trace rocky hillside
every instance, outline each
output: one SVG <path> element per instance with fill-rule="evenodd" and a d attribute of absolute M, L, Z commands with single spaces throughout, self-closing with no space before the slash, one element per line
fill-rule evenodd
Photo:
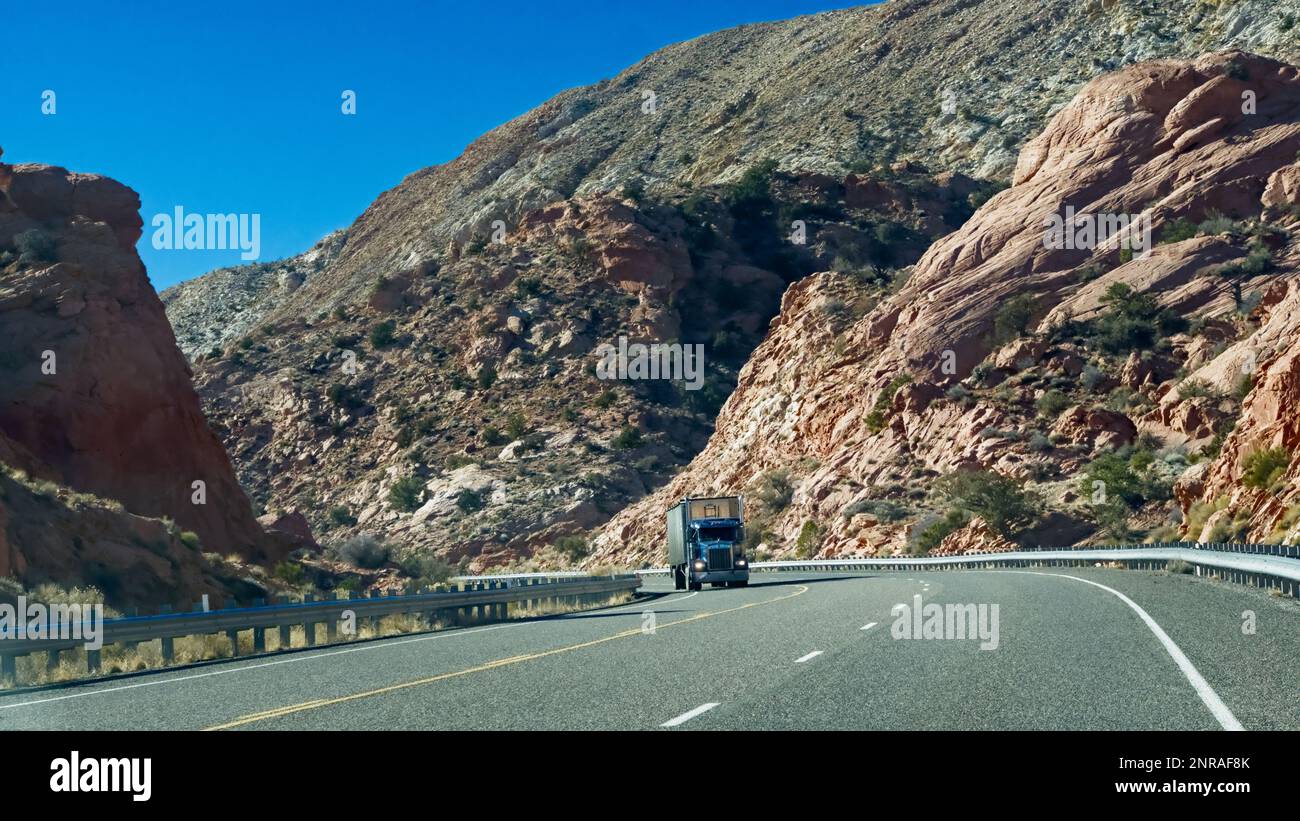
<path fill-rule="evenodd" d="M 199 548 L 264 561 L 281 553 L 263 534 L 218 438 L 209 429 L 167 319 L 134 248 L 142 229 L 137 194 L 112 180 L 44 165 L 0 165 L 0 366 L 0 464 L 0 576 L 14 575 L 23 583 L 97 584 L 115 601 L 183 600 L 186 595 L 218 589 L 215 578 L 205 570 Z"/>
<path fill-rule="evenodd" d="M 1006 537 L 1044 544 L 1068 544 L 1083 538 L 1278 538 L 1300 521 L 1295 454 L 1296 284 L 1300 271 L 1300 69 L 1257 56 L 1228 51 L 1189 61 L 1157 61 L 1133 66 L 1093 80 L 1020 152 L 1012 186 L 987 202 L 962 228 L 934 243 L 899 291 L 856 320 L 844 321 L 826 308 L 853 298 L 860 286 L 844 273 L 820 273 L 790 286 L 769 335 L 744 367 L 707 448 L 667 486 L 616 517 L 598 538 L 597 561 L 656 562 L 662 541 L 662 510 L 681 495 L 744 490 L 750 493 L 753 547 L 775 555 L 860 555 L 1009 547 Z M 1123 247 L 1124 239 L 1096 247 L 1054 248 L 1047 227 L 1069 206 L 1078 214 L 1149 215 L 1156 244 L 1147 254 Z"/>
<path fill-rule="evenodd" d="M 256 503 L 271 512 L 299 509 L 334 540 L 368 530 L 411 550 L 498 565 L 562 543 L 554 562 L 582 556 L 581 536 L 640 495 L 662 485 L 704 445 L 721 404 L 788 286 L 815 272 L 841 283 L 825 314 L 846 328 L 905 282 L 909 264 L 1011 177 L 1020 149 L 1089 78 L 1155 56 L 1189 57 L 1229 45 L 1297 59 L 1289 2 L 1037 3 L 952 1 L 892 3 L 734 29 L 662 49 L 608 81 L 567 92 L 482 137 L 449 164 L 418 171 L 376 200 L 347 231 L 343 244 L 293 292 L 244 302 L 237 322 L 250 330 L 195 364 L 198 389 Z M 595 380 L 593 348 L 625 334 L 635 341 L 700 341 L 714 368 L 702 391 Z M 178 334 L 194 352 L 222 335 L 217 312 L 187 317 L 179 306 L 204 303 L 183 284 L 169 294 Z M 788 241 L 797 219 L 813 232 L 806 247 Z M 961 319 L 957 331 L 968 338 L 977 319 Z"/>
<path fill-rule="evenodd" d="M 275 262 L 251 264 L 219 269 L 163 291 L 159 295 L 176 334 L 179 347 L 189 360 L 223 347 L 251 331 L 265 316 L 281 307 L 299 287 L 318 272 L 333 262 L 346 240 L 346 232 L 341 230 L 328 235 L 303 254 Z"/>

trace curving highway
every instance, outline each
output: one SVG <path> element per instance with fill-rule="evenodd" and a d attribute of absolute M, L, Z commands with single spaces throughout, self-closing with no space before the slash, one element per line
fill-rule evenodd
<path fill-rule="evenodd" d="M 794 574 L 760 572 L 746 589 L 676 593 L 663 577 L 647 580 L 645 600 L 615 608 L 215 664 L 50 690 L 0 696 L 0 729 L 198 729 L 231 730 L 346 729 L 652 729 L 666 731 L 731 729 L 1300 729 L 1300 604 L 1258 590 L 1159 572 L 1071 569 Z M 897 605 L 914 605 L 919 594 L 923 605 L 997 605 L 996 643 L 976 638 L 894 638 Z"/>

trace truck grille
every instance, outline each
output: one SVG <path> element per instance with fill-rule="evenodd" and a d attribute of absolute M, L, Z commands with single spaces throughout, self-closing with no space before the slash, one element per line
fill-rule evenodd
<path fill-rule="evenodd" d="M 732 568 L 732 552 L 730 548 L 711 548 L 709 551 L 708 563 L 711 570 L 728 570 Z"/>

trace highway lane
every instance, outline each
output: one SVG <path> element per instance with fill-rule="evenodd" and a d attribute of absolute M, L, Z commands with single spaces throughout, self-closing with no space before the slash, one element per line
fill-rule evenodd
<path fill-rule="evenodd" d="M 1117 595 L 1067 576 L 1105 585 L 1127 595 L 1156 621 L 1232 717 L 1246 728 L 1300 728 L 1300 606 L 1250 589 L 1160 573 L 1085 568 L 1024 573 L 993 570 L 851 574 L 756 574 L 750 588 L 674 594 L 664 579 L 651 579 L 646 586 L 665 595 L 653 601 L 586 613 L 249 660 L 43 692 L 0 697 L 0 728 L 111 729 L 657 729 L 838 729 L 1120 729 L 1220 729 L 1224 725 L 1146 623 Z M 926 603 L 998 604 L 999 647 L 983 651 L 975 640 L 894 640 L 892 608 L 920 593 Z M 1257 613 L 1257 633 L 1243 635 L 1241 614 L 1248 609 Z M 655 629 L 646 630 L 648 612 L 654 612 Z"/>

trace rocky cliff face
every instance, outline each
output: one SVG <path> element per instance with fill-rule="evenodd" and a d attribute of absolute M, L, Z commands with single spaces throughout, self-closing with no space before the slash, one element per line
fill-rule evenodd
<path fill-rule="evenodd" d="M 189 360 L 223 348 L 252 330 L 268 314 L 278 309 L 310 278 L 333 262 L 346 241 L 346 230 L 330 233 L 305 253 L 283 260 L 219 269 L 161 292 L 159 296 L 177 336 L 177 344 Z"/>
<path fill-rule="evenodd" d="M 1294 415 L 1287 406 L 1296 333 L 1291 305 L 1296 258 L 1294 178 L 1300 146 L 1300 74 L 1293 66 L 1231 51 L 1188 62 L 1158 61 L 1130 67 L 1090 82 L 1021 152 L 1012 186 L 986 203 L 962 228 L 935 242 L 900 291 L 843 328 L 826 323 L 822 306 L 855 286 L 841 274 L 816 274 L 789 288 L 774 326 L 745 367 L 707 448 L 665 488 L 616 517 L 598 538 L 598 560 L 655 561 L 660 547 L 663 509 L 678 496 L 749 490 L 756 500 L 754 531 L 772 553 L 877 554 L 935 545 L 981 505 L 934 490 L 936 477 L 974 469 L 1015 479 L 1037 494 L 1047 511 L 1020 535 L 1044 543 L 1069 543 L 1092 529 L 1100 537 L 1122 537 L 1138 522 L 1171 536 L 1205 522 L 1192 506 L 1217 501 L 1219 519 L 1240 515 L 1259 533 L 1285 514 L 1285 500 L 1242 491 L 1243 459 L 1261 447 L 1292 447 Z M 1070 206 L 1082 214 L 1149 214 L 1158 244 L 1146 255 L 1117 247 L 1058 249 L 1045 242 L 1050 218 Z M 1180 509 L 1170 510 L 1171 485 L 1179 477 Z"/>
<path fill-rule="evenodd" d="M 268 547 L 219 440 L 207 426 L 185 362 L 134 247 L 142 229 L 137 194 L 112 180 L 49 166 L 0 164 L 0 305 L 0 323 L 5 331 L 0 352 L 0 461 L 34 481 L 109 500 L 138 517 L 168 517 L 185 530 L 194 532 L 206 550 L 265 560 Z M 140 573 L 153 579 L 115 581 L 116 589 L 154 595 L 171 584 L 179 593 L 195 585 L 179 583 L 178 574 L 199 578 L 197 553 L 192 547 L 173 556 L 178 566 L 154 574 L 154 566 L 166 563 L 169 538 L 142 535 L 146 552 L 163 545 L 162 556 L 145 557 L 123 533 L 143 533 L 155 524 L 111 526 L 105 504 L 93 503 L 103 521 L 85 531 L 63 531 L 54 523 L 78 518 L 69 509 L 53 514 L 44 537 L 30 538 L 43 524 L 7 513 L 9 567 L 19 569 L 76 565 L 71 558 L 84 551 L 85 572 L 105 577 Z M 93 534 L 123 542 L 112 548 Z M 6 507 L 24 495 L 16 488 Z M 62 551 L 64 558 L 40 555 L 48 551 Z"/>
<path fill-rule="evenodd" d="M 1129 158 L 1116 151 L 1129 140 L 1161 136 L 1151 123 L 1073 107 L 1091 133 L 1057 129 L 1081 154 L 1067 160 L 1049 140 L 1020 150 L 1089 79 L 1155 56 L 1189 57 L 1231 45 L 1300 60 L 1284 7 L 1252 0 L 1214 6 L 1197 2 L 942 2 L 893 3 L 734 29 L 661 50 L 608 81 L 568 92 L 483 136 L 451 163 L 417 172 L 375 201 L 348 230 L 342 247 L 291 294 L 246 302 L 237 321 L 249 330 L 196 364 L 200 392 L 257 503 L 272 512 L 299 510 L 340 537 L 368 529 L 416 550 L 504 563 L 598 526 L 626 503 L 662 485 L 702 447 L 739 368 L 767 328 L 781 293 L 793 314 L 782 314 L 764 344 L 827 372 L 815 385 L 806 372 L 755 362 L 742 398 L 799 458 L 823 462 L 834 442 L 859 437 L 855 425 L 923 413 L 951 384 L 937 355 L 950 349 L 963 376 L 991 353 L 996 306 L 1022 292 L 1043 299 L 1033 321 L 1096 316 L 1107 285 L 1146 274 L 1142 291 L 1185 285 L 1179 308 L 1211 315 L 1234 300 L 1193 273 L 1244 255 L 1246 243 L 1199 237 L 1182 253 L 1076 289 L 1068 284 L 1086 264 L 1078 255 L 1036 255 L 1030 223 L 1045 211 L 1035 196 L 1100 207 L 1171 198 L 1159 221 L 1189 205 L 1165 184 L 1207 171 L 1206 164 L 1144 170 L 1156 153 Z M 890 481 L 905 496 L 919 489 L 910 473 L 979 463 L 1014 475 L 1059 468 L 1057 496 L 1099 447 L 1122 445 L 1137 436 L 1130 409 L 1094 408 L 1080 396 L 1067 419 L 1034 422 L 1022 443 L 982 433 L 1015 423 L 1014 402 L 1032 402 L 1040 373 L 1011 373 L 1032 348 L 991 361 L 1008 384 L 973 382 L 963 389 L 997 391 L 998 402 L 965 401 L 928 417 L 929 444 L 888 431 L 855 456 L 861 481 Z M 636 341 L 701 341 L 719 368 L 699 395 L 672 397 L 641 385 L 608 385 L 593 378 L 592 348 L 624 334 Z M 989 195 L 989 181 L 1015 179 L 998 214 L 939 244 L 898 297 L 911 263 Z M 1186 105 L 1167 127 L 1185 154 L 1202 139 L 1228 145 L 1202 115 L 1224 87 Z M 721 488 L 775 471 L 816 472 L 761 453 L 740 449 L 710 483 Z M 213 318 L 178 307 L 201 302 L 183 284 L 168 299 L 191 352 L 222 336 Z M 843 549 L 842 520 L 820 522 L 795 512 L 772 525 L 792 540 L 812 521 L 818 549 Z M 1176 414 L 1195 447 L 1214 438 L 1220 410 L 1167 408 L 1164 429 Z M 1107 378 L 1160 384 L 1180 367 L 1181 349 Z M 1044 347 L 1057 378 L 1079 378 L 1087 350 Z M 1100 191 L 1128 171 L 1150 175 L 1110 201 Z M 902 550 L 908 534 L 875 519 L 879 537 Z M 786 240 L 800 218 L 814 232 L 807 249 Z M 1123 112 L 1160 107 L 1095 91 Z M 1050 459 L 1028 447 L 1035 434 L 1058 439 Z M 905 375 L 917 383 L 879 400 L 884 385 Z M 842 487 L 827 504 L 873 501 Z M 963 448 L 945 447 L 947 425 L 963 430 Z M 697 491 L 698 469 L 670 487 Z M 760 202 L 744 199 L 765 167 Z M 1167 94 L 1191 92 L 1181 77 Z M 1179 117 L 1208 129 L 1193 135 Z"/>

